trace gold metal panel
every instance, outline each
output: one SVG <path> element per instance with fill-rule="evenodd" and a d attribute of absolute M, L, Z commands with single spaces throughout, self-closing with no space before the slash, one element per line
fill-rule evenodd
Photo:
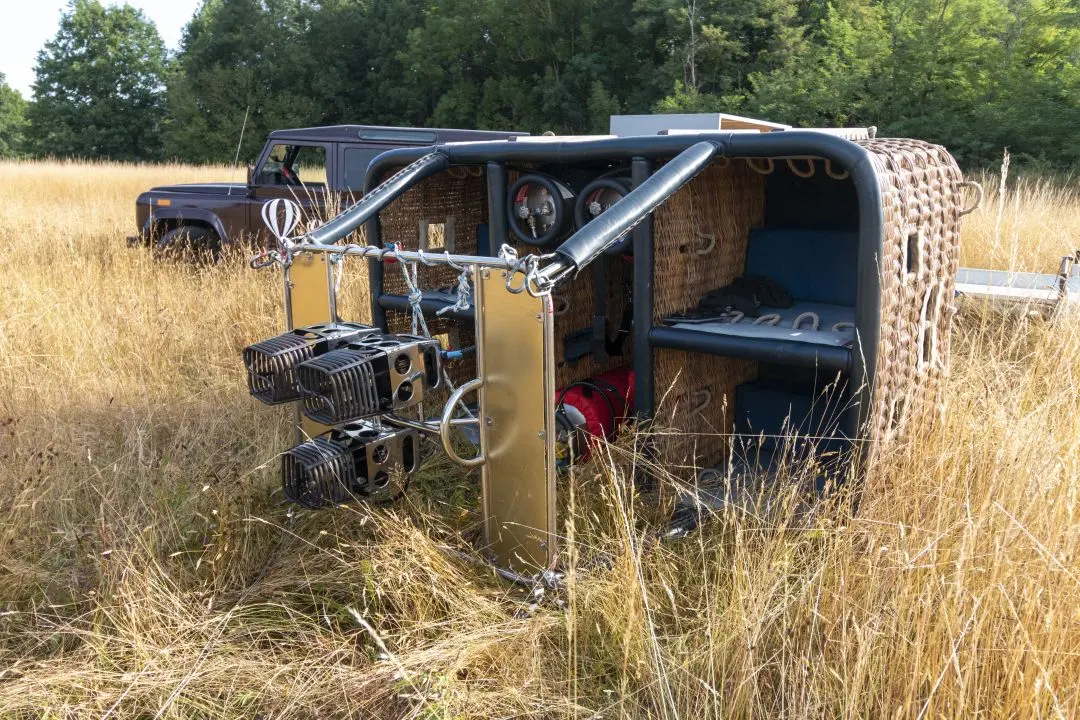
<path fill-rule="evenodd" d="M 331 276 L 328 255 L 321 253 L 301 253 L 295 257 L 289 270 L 286 289 L 289 314 L 287 320 L 289 329 L 333 321 L 333 306 L 331 298 Z"/>
<path fill-rule="evenodd" d="M 301 253 L 295 257 L 287 275 L 285 285 L 288 330 L 334 321 L 334 299 L 332 295 L 332 275 L 328 255 L 321 253 Z M 320 434 L 330 428 L 302 416 L 297 405 L 298 432 L 301 441 Z"/>
<path fill-rule="evenodd" d="M 537 299 L 527 293 L 513 294 L 506 290 L 506 271 L 482 269 L 476 287 L 477 361 L 484 384 L 480 391 L 482 449 L 487 459 L 482 468 L 482 497 L 486 543 L 497 565 L 531 573 L 548 568 L 556 553 L 553 315 L 550 298 Z"/>

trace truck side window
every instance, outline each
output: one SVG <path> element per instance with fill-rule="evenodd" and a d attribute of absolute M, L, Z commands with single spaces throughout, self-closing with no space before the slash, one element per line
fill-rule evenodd
<path fill-rule="evenodd" d="M 380 153 L 382 149 L 361 147 L 347 147 L 344 151 L 344 187 L 362 191 L 368 166 L 371 160 Z"/>
<path fill-rule="evenodd" d="M 324 147 L 316 145 L 300 145 L 274 144 L 266 160 L 255 177 L 255 184 L 260 185 L 275 185 L 296 186 L 326 183 L 326 151 Z"/>

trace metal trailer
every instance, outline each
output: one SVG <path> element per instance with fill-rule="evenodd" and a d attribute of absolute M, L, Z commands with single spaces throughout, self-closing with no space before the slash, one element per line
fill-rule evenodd
<path fill-rule="evenodd" d="M 960 268 L 957 275 L 956 284 L 957 295 L 962 298 L 985 301 L 998 305 L 1004 304 L 1029 308 L 1040 312 L 1053 311 L 1062 308 L 1080 306 L 1080 249 L 1069 255 L 1063 256 L 1057 273 L 1016 272 L 967 268 Z"/>

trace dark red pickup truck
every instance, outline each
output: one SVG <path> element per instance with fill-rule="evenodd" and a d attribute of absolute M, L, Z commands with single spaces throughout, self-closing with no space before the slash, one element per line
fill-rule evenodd
<path fill-rule="evenodd" d="M 129 243 L 148 245 L 163 254 L 194 251 L 216 253 L 225 244 L 242 240 L 263 243 L 266 234 L 260 215 L 262 203 L 275 198 L 291 198 L 320 218 L 329 194 L 335 194 L 343 205 L 361 195 L 368 165 L 375 156 L 393 148 L 423 146 L 453 142 L 506 139 L 526 133 L 446 129 L 429 129 L 352 125 L 279 130 L 271 133 L 254 166 L 249 166 L 247 183 L 206 183 L 155 187 L 139 195 L 136 202 L 136 219 L 140 234 L 129 238 Z"/>

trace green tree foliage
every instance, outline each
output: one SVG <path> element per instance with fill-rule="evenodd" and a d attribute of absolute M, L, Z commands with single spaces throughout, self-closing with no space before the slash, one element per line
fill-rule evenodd
<path fill-rule="evenodd" d="M 619 109 L 644 110 L 647 106 L 640 94 L 641 79 L 647 78 L 649 54 L 635 40 L 632 24 L 633 0 L 552 0 L 542 3 L 524 3 L 507 0 L 431 0 L 425 10 L 422 24 L 410 33 L 405 58 L 408 84 L 419 104 L 416 112 L 434 124 L 486 128 L 516 128 L 567 133 L 606 129 L 608 114 Z"/>
<path fill-rule="evenodd" d="M 38 53 L 33 91 L 34 100 L 28 111 L 30 123 L 28 138 L 32 149 L 40 154 L 124 160 L 153 159 L 161 156 L 160 124 L 162 119 L 163 76 L 166 58 L 164 46 L 153 24 L 132 6 L 106 7 L 96 0 L 72 0 L 61 20 L 58 34 Z"/>
<path fill-rule="evenodd" d="M 811 30 L 812 41 L 786 65 L 750 77 L 753 90 L 744 106 L 747 111 L 798 125 L 877 125 L 884 135 L 920 137 L 947 145 L 968 166 L 995 163 L 1004 147 L 1011 147 L 1014 158 L 1044 167 L 1072 167 L 1080 158 L 1080 4 L 1066 0 L 836 0 Z"/>
<path fill-rule="evenodd" d="M 321 118 L 317 108 L 312 105 L 305 80 L 311 75 L 311 59 L 304 48 L 311 18 L 300 0 L 206 0 L 185 30 L 180 54 L 167 80 L 169 121 L 165 134 L 167 155 L 193 162 L 233 160 L 244 120 L 248 116 L 242 156 L 251 157 L 261 146 L 269 130 L 313 124 Z"/>
<path fill-rule="evenodd" d="M 398 56 L 410 29 L 421 22 L 423 8 L 411 0 L 375 0 L 370 3 L 346 0 L 206 0 L 185 30 L 180 54 L 168 82 L 169 127 L 166 132 L 167 153 L 191 161 L 232 160 L 244 121 L 248 117 L 241 157 L 252 160 L 270 130 L 288 127 L 361 121 L 370 124 L 423 124 L 428 116 L 417 111 L 422 105 L 403 82 L 404 67 Z"/>
<path fill-rule="evenodd" d="M 663 112 L 693 112 L 739 109 L 750 87 L 750 76 L 784 67 L 805 45 L 805 28 L 798 13 L 799 5 L 789 0 L 638 0 L 636 6 L 638 33 L 642 42 L 652 42 L 662 58 L 661 75 L 668 83 L 664 91 L 675 90 L 658 104 L 657 109 Z"/>
<path fill-rule="evenodd" d="M 270 130 L 304 125 L 343 123 L 490 128 L 567 133 L 606 132 L 611 113 L 734 111 L 806 127 L 876 124 L 883 135 L 910 135 L 944 143 L 969 166 L 994 163 L 1007 145 L 1017 161 L 1056 169 L 1080 164 L 1080 0 L 545 0 L 537 4 L 496 0 L 205 0 L 185 30 L 180 52 L 167 71 L 167 113 L 160 109 L 161 43 L 146 22 L 131 8 L 103 10 L 96 0 L 74 0 L 56 38 L 42 52 L 30 134 L 38 151 L 147 158 L 160 154 L 156 133 L 160 119 L 166 155 L 191 161 L 232 161 L 246 113 L 249 117 L 241 157 L 251 160 Z"/>
<path fill-rule="evenodd" d="M 313 101 L 319 109 L 322 122 L 363 122 L 367 124 L 424 125 L 429 118 L 423 111 L 424 104 L 404 80 L 406 76 L 403 48 L 407 45 L 409 31 L 423 23 L 424 4 L 415 0 L 374 0 L 367 2 L 352 0 L 323 0 L 308 6 L 311 17 L 310 35 L 305 43 L 312 60 L 312 78 L 309 84 Z"/>
<path fill-rule="evenodd" d="M 26 102 L 19 92 L 10 87 L 6 82 L 5 76 L 0 72 L 0 157 L 5 158 L 19 156 L 23 152 L 25 140 L 24 136 L 26 125 Z"/>
<path fill-rule="evenodd" d="M 868 126 L 880 123 L 881 99 L 888 86 L 881 74 L 881 63 L 891 54 L 891 40 L 883 8 L 877 3 L 866 0 L 840 0 L 826 6 L 821 16 L 812 22 L 807 35 L 809 41 L 791 61 L 769 71 L 751 72 L 748 78 L 750 90 L 742 109 L 749 113 L 803 127 L 830 126 Z"/>

